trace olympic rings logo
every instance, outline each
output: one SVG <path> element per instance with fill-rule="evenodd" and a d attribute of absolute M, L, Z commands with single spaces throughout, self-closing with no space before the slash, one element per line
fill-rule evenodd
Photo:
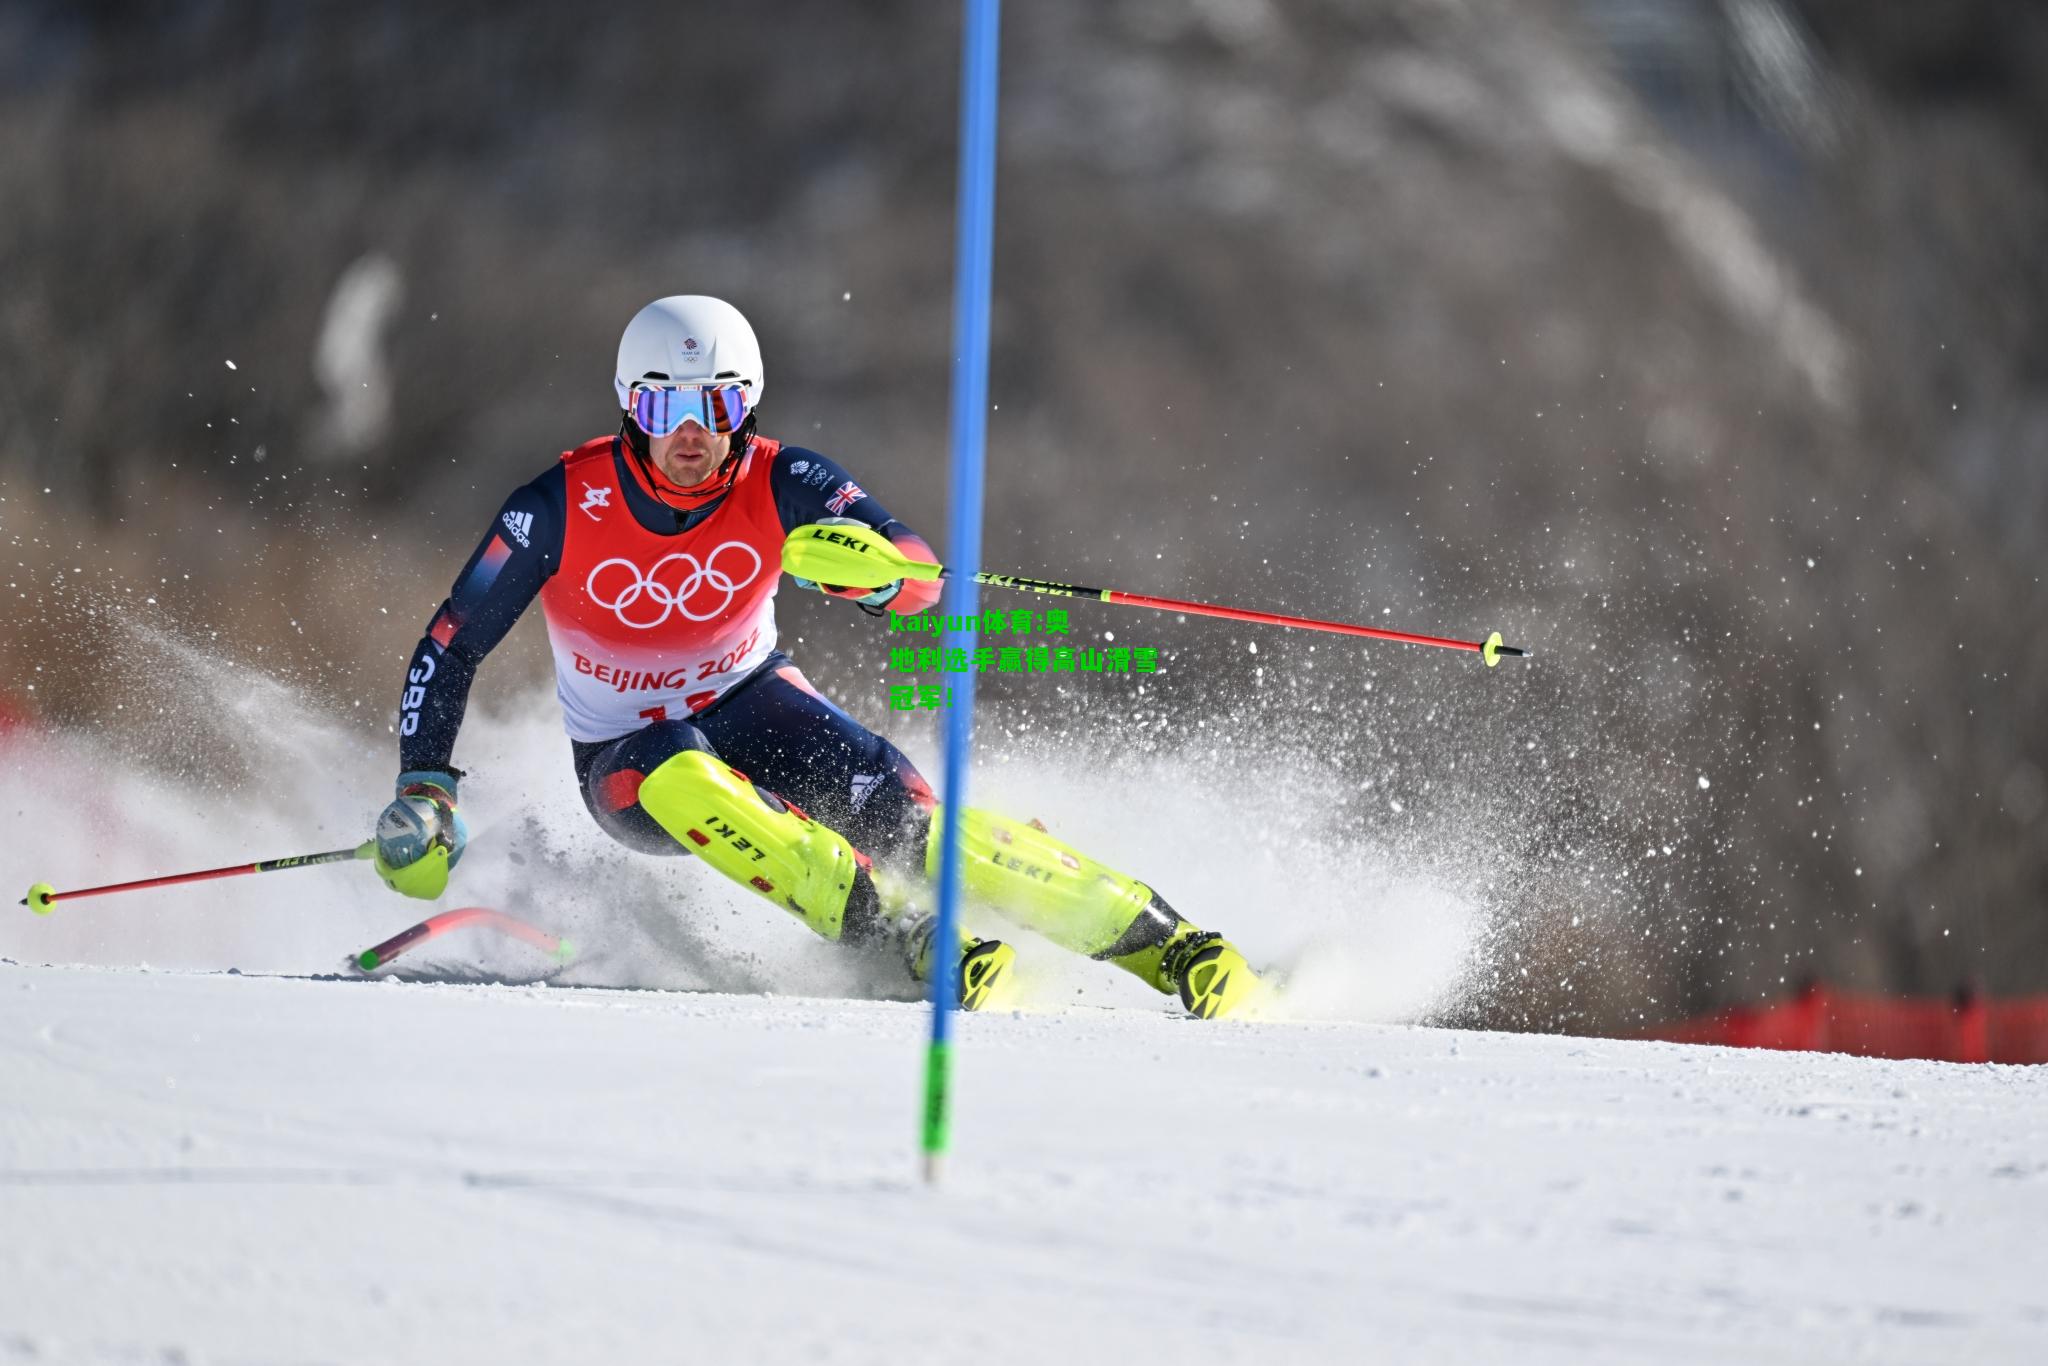
<path fill-rule="evenodd" d="M 585 593 L 595 605 L 612 611 L 629 628 L 647 630 L 663 625 L 674 611 L 690 621 L 710 621 L 728 610 L 736 593 L 756 580 L 763 564 L 757 551 L 745 542 L 729 541 L 715 548 L 702 563 L 688 552 L 669 553 L 644 572 L 628 558 L 612 558 L 595 565 L 586 582 Z M 733 578 L 731 551 L 739 552 L 751 561 L 743 577 Z M 703 605 L 702 599 L 716 594 L 716 603 L 707 610 L 692 610 Z M 719 567 L 723 556 L 727 567 Z"/>

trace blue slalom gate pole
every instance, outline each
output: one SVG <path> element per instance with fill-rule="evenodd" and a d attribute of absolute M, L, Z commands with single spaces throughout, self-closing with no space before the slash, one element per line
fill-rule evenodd
<path fill-rule="evenodd" d="M 955 264 L 950 443 L 949 575 L 942 610 L 950 619 L 977 618 L 982 523 L 996 144 L 1000 0 L 965 0 Z M 955 676 L 947 719 L 942 778 L 941 850 L 932 978 L 932 1027 L 926 1065 L 922 1134 L 925 1180 L 936 1181 L 949 1138 L 952 1020 L 957 1001 L 959 903 L 962 880 L 959 824 L 965 807 L 976 678 L 971 671 Z M 972 631 L 947 630 L 942 647 L 974 649 Z"/>

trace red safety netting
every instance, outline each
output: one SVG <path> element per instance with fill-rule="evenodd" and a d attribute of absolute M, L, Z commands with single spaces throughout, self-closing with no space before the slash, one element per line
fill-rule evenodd
<path fill-rule="evenodd" d="M 1761 1007 L 1735 1007 L 1645 1031 L 1643 1037 L 1674 1042 L 1841 1053 L 1899 1059 L 1913 1058 L 1961 1062 L 2048 1063 L 2048 997 L 1990 1000 L 1962 993 L 1953 998 L 1895 998 L 1809 986 L 1793 999 Z"/>

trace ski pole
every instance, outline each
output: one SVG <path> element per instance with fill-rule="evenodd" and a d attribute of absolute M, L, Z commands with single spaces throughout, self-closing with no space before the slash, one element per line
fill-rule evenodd
<path fill-rule="evenodd" d="M 302 855 L 61 892 L 45 882 L 35 883 L 20 903 L 38 914 L 50 915 L 58 901 L 249 874 L 372 858 L 376 847 L 374 839 L 352 848 Z"/>
<path fill-rule="evenodd" d="M 850 587 L 879 587 L 902 578 L 933 580 L 946 576 L 944 566 L 913 560 L 885 538 L 866 527 L 818 523 L 798 528 L 788 536 L 783 549 L 783 571 L 814 582 Z M 1499 631 L 1482 641 L 1468 641 L 1316 619 L 993 573 L 976 573 L 976 583 L 1055 596 L 1085 598 L 1162 610 L 1480 653 L 1488 667 L 1496 666 L 1500 656 L 1523 657 L 1529 651 L 1503 644 Z"/>

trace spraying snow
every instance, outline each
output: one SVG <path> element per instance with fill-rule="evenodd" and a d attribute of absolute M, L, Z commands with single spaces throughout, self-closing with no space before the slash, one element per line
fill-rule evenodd
<path fill-rule="evenodd" d="M 1150 882 L 1197 923 L 1227 927 L 1257 961 L 1280 967 L 1288 985 L 1278 1015 L 1353 1020 L 1415 1020 L 1448 1003 L 1484 952 L 1488 928 L 1481 886 L 1381 839 L 1346 827 L 1301 775 L 1312 756 L 1277 763 L 1270 747 L 1222 753 L 1205 737 L 1175 742 L 1035 732 L 1028 743 L 992 742 L 972 800 L 1019 817 L 1038 816 L 1061 838 Z M 15 880 L 51 879 L 60 889 L 352 845 L 364 838 L 391 778 L 390 740 L 337 720 L 312 691 L 152 627 L 123 623 L 120 648 L 134 676 L 161 681 L 136 695 L 133 723 L 117 735 L 29 734 L 0 753 L 0 792 L 19 824 Z M 688 859 L 649 858 L 618 847 L 589 820 L 576 789 L 552 696 L 537 690 L 508 699 L 481 688 L 463 739 L 464 805 L 473 836 L 446 903 L 490 905 L 574 938 L 583 955 L 565 971 L 520 947 L 469 934 L 405 961 L 407 975 L 695 990 L 911 998 L 917 991 L 894 962 L 846 953 Z M 363 867 L 300 870 L 62 905 L 51 918 L 7 918 L 0 953 L 28 961 L 299 973 L 337 971 L 347 955 L 427 912 L 376 884 Z M 1168 1009 L 1168 1001 L 1114 968 L 1076 958 L 977 911 L 976 926 L 1027 944 L 1019 982 L 1025 1005 L 1096 1004 Z M 913 738 L 906 748 L 931 773 L 937 757 Z M 92 772 L 93 783 L 51 782 L 52 774 Z"/>

